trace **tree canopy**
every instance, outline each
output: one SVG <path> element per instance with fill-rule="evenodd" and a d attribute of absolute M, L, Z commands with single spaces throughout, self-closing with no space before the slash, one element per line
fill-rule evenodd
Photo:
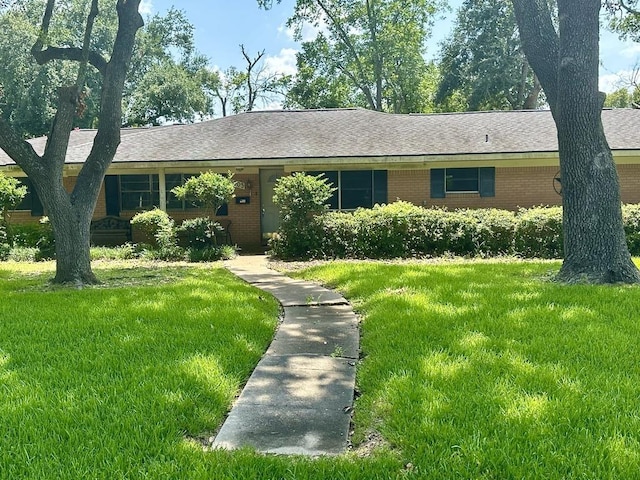
<path fill-rule="evenodd" d="M 430 105 L 429 92 L 425 92 L 423 80 L 433 74 L 424 59 L 425 42 L 429 38 L 435 17 L 445 3 L 437 0 L 297 0 L 293 14 L 288 21 L 288 26 L 294 30 L 297 39 L 301 39 L 302 28 L 309 23 L 320 29 L 315 39 L 303 43 L 302 51 L 297 60 L 300 75 L 296 77 L 287 100 L 288 104 L 308 108 L 338 103 L 342 106 L 360 105 L 373 110 L 401 113 L 426 111 Z M 272 2 L 259 0 L 259 4 L 268 8 Z"/>
<path fill-rule="evenodd" d="M 630 39 L 637 42 L 640 42 L 640 2 L 637 0 L 618 0 L 614 1 L 608 1 L 604 2 L 609 12 L 609 27 L 620 35 L 624 39 Z"/>
<path fill-rule="evenodd" d="M 436 102 L 442 110 L 505 110 L 532 109 L 538 106 L 541 87 L 522 50 L 512 5 L 502 0 L 465 0 L 459 8 L 452 33 L 442 44 L 439 65 L 441 75 L 435 98 Z"/>

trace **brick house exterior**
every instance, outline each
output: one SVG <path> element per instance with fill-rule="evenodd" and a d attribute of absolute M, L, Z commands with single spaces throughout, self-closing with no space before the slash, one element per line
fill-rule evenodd
<path fill-rule="evenodd" d="M 105 179 L 94 214 L 95 220 L 111 214 L 130 219 L 137 211 L 157 206 L 168 212 L 176 221 L 209 214 L 177 201 L 168 192 L 187 176 L 210 170 L 222 173 L 231 172 L 240 185 L 235 198 L 217 218 L 222 222 L 231 222 L 232 241 L 245 248 L 260 246 L 267 234 L 277 228 L 278 212 L 271 201 L 272 189 L 277 178 L 295 171 L 324 172 L 339 190 L 331 201 L 332 208 L 347 209 L 402 200 L 424 206 L 441 206 L 453 209 L 491 207 L 514 210 L 520 207 L 561 204 L 556 129 L 549 111 L 510 111 L 415 115 L 395 115 L 359 109 L 329 109 L 323 110 L 254 112 L 193 124 L 122 130 L 122 142 Z M 618 109 L 603 111 L 603 122 L 618 168 L 623 202 L 640 204 L 640 110 Z M 64 180 L 68 189 L 73 188 L 76 176 L 92 145 L 95 130 L 72 131 Z M 45 212 L 31 193 L 11 218 L 15 221 L 33 221 Z M 25 174 L 0 150 L 0 171 L 19 178 Z M 36 151 L 42 153 L 46 141 L 45 137 L 30 140 Z"/>

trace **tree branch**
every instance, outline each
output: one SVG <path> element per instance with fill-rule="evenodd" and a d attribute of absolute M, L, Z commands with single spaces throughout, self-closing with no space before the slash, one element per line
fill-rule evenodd
<path fill-rule="evenodd" d="M 547 0 L 512 0 L 514 11 L 518 26 L 523 50 L 529 63 L 539 80 L 546 94 L 551 110 L 555 114 L 558 96 L 558 68 L 560 44 L 558 35 L 553 24 Z"/>
<path fill-rule="evenodd" d="M 140 0 L 118 0 L 116 7 L 119 25 L 110 60 L 106 65 L 102 89 L 98 130 L 91 151 L 78 176 L 77 182 L 72 193 L 72 203 L 77 198 L 92 200 L 83 208 L 93 210 L 99 189 L 95 187 L 101 183 L 120 143 L 120 131 L 122 124 L 122 95 L 126 76 L 131 59 L 137 31 L 145 24 L 139 12 Z"/>
<path fill-rule="evenodd" d="M 619 5 L 625 10 L 629 13 L 636 15 L 640 15 L 640 10 L 637 10 L 633 8 L 626 4 L 626 0 L 618 0 Z"/>
<path fill-rule="evenodd" d="M 52 17 L 55 0 L 48 0 L 47 4 L 41 25 L 39 36 L 31 49 L 31 54 L 40 66 L 52 60 L 65 60 L 82 62 L 86 58 L 89 64 L 93 65 L 103 75 L 105 71 L 107 62 L 99 53 L 89 50 L 87 43 L 83 48 L 71 47 L 55 47 L 49 46 L 44 49 L 44 45 L 48 38 L 50 22 Z M 86 42 L 86 33 L 85 35 L 85 44 Z"/>
<path fill-rule="evenodd" d="M 320 0 L 316 0 L 318 5 L 324 13 L 331 21 L 333 26 L 337 29 L 338 35 L 344 44 L 351 53 L 352 54 L 357 67 L 358 73 L 364 83 L 365 78 L 363 65 L 361 59 L 349 37 L 348 33 L 346 32 L 336 16 L 332 15 L 328 7 Z M 372 109 L 379 110 L 369 88 L 365 90 L 362 90 L 366 98 Z M 355 82 L 356 86 L 359 86 L 360 82 Z M 356 78 L 352 75 L 349 75 L 353 78 Z"/>
<path fill-rule="evenodd" d="M 5 151 L 10 158 L 29 175 L 38 167 L 40 157 L 34 150 L 32 145 L 21 137 L 9 124 L 5 119 L 0 116 L 0 148 Z"/>
<path fill-rule="evenodd" d="M 44 43 L 47 39 L 49 30 L 50 23 L 53 13 L 53 9 L 55 5 L 55 0 L 48 0 L 47 3 L 41 24 L 40 32 L 38 37 L 31 50 L 31 52 L 35 57 L 35 53 L 40 51 L 43 49 Z"/>
<path fill-rule="evenodd" d="M 76 85 L 81 92 L 84 87 L 88 61 L 89 61 L 90 47 L 90 43 L 94 22 L 99 12 L 98 5 L 98 0 L 92 0 L 91 8 L 87 18 L 82 50 L 82 57 L 79 68 L 76 83 Z"/>
<path fill-rule="evenodd" d="M 62 60 L 77 61 L 81 62 L 83 59 L 83 49 L 75 47 L 48 47 L 43 50 L 32 50 L 32 54 L 36 60 L 38 64 L 42 65 L 53 60 Z M 103 76 L 107 65 L 107 62 L 101 55 L 94 51 L 90 51 L 88 54 L 88 63 L 97 69 Z"/>

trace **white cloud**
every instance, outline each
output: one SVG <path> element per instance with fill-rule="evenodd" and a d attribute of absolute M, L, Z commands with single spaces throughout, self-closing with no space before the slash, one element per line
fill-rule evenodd
<path fill-rule="evenodd" d="M 637 77 L 638 73 L 637 71 L 629 70 L 619 70 L 619 71 L 612 73 L 601 74 L 599 78 L 599 89 L 606 93 L 610 93 L 624 87 L 631 89 L 632 82 L 634 81 L 634 76 Z M 635 78 L 635 82 L 639 79 Z"/>
<path fill-rule="evenodd" d="M 300 32 L 300 42 L 306 42 L 311 41 L 315 39 L 319 33 L 323 32 L 327 32 L 326 24 L 323 20 L 319 20 L 318 25 L 316 25 L 306 22 L 304 23 Z M 295 30 L 282 23 L 278 29 L 278 34 L 284 34 L 291 41 L 295 41 Z"/>
<path fill-rule="evenodd" d="M 258 106 L 253 110 L 258 111 L 265 111 L 278 110 L 282 110 L 283 106 L 282 102 L 277 100 L 272 100 L 267 103 L 266 102 L 263 104 Z"/>
<path fill-rule="evenodd" d="M 154 9 L 153 6 L 153 0 L 141 0 L 141 2 L 139 8 L 139 12 L 143 15 L 148 15 L 152 13 Z"/>
<path fill-rule="evenodd" d="M 620 55 L 626 58 L 633 59 L 637 60 L 640 55 L 640 43 L 632 42 L 625 42 L 624 47 L 620 52 Z"/>
<path fill-rule="evenodd" d="M 270 74 L 295 75 L 297 71 L 296 62 L 296 58 L 297 50 L 290 48 L 283 48 L 277 56 L 266 56 L 264 63 L 265 71 Z"/>

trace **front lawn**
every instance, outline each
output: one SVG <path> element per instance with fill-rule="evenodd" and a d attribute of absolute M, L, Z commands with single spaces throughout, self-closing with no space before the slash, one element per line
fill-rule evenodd
<path fill-rule="evenodd" d="M 359 366 L 354 441 L 360 448 L 341 457 L 317 459 L 257 455 L 247 450 L 236 452 L 208 451 L 198 442 L 218 429 L 229 406 L 272 338 L 279 312 L 275 301 L 215 266 L 172 266 L 149 263 L 95 266 L 105 285 L 80 291 L 47 287 L 42 265 L 0 264 L 0 478 L 359 479 L 640 478 L 640 291 L 639 287 L 563 286 L 548 282 L 548 274 L 558 263 L 484 262 L 452 263 L 440 265 L 337 262 L 308 269 L 296 275 L 319 280 L 343 291 L 361 314 L 363 359 Z"/>
<path fill-rule="evenodd" d="M 549 272 L 558 269 L 558 263 L 454 263 L 429 266 L 347 262 L 334 263 L 304 271 L 302 277 L 319 280 L 342 291 L 363 315 L 362 334 L 363 360 L 357 374 L 361 395 L 355 407 L 356 442 L 377 431 L 411 465 L 416 478 L 532 478 L 578 478 L 601 479 L 640 478 L 640 288 L 624 286 L 563 286 L 547 281 Z"/>

